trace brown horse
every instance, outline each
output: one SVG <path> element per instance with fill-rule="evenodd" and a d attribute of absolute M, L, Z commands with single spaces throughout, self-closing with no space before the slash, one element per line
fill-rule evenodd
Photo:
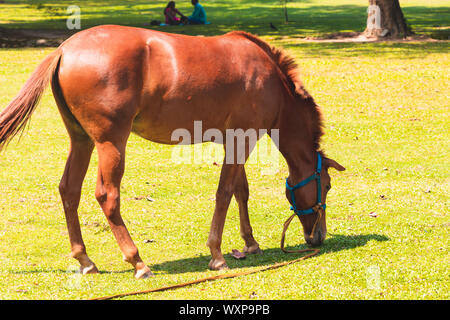
<path fill-rule="evenodd" d="M 70 137 L 70 150 L 64 173 L 59 187 L 65 213 L 71 246 L 71 256 L 78 260 L 82 274 L 99 272 L 87 254 L 80 229 L 77 211 L 83 182 L 93 149 L 97 148 L 99 157 L 97 185 L 95 195 L 106 217 L 126 261 L 134 265 L 136 278 L 144 278 L 151 275 L 150 269 L 144 264 L 120 214 L 120 183 L 124 171 L 126 143 L 131 131 L 151 141 L 166 144 L 176 144 L 170 134 L 179 127 L 193 132 L 195 119 L 202 121 L 203 130 L 214 128 L 223 133 L 229 129 L 277 129 L 279 133 L 279 149 L 289 165 L 288 184 L 292 186 L 314 173 L 319 156 L 323 154 L 319 146 L 323 128 L 319 109 L 296 76 L 296 66 L 293 59 L 254 36 L 243 32 L 232 32 L 222 36 L 208 37 L 194 37 L 121 26 L 100 26 L 79 32 L 67 40 L 41 63 L 12 102 L 0 113 L 0 147 L 8 143 L 27 123 L 45 87 L 51 81 L 53 94 Z M 240 232 L 245 244 L 244 253 L 260 253 L 259 245 L 252 235 L 247 206 L 249 193 L 244 163 L 237 161 L 224 161 L 217 190 L 215 208 L 207 244 L 212 256 L 209 267 L 216 270 L 227 267 L 221 251 L 221 242 L 226 213 L 233 194 L 238 202 L 240 217 Z M 336 161 L 324 157 L 317 189 L 313 182 L 295 190 L 286 190 L 287 199 L 298 208 L 317 207 L 317 197 L 321 194 L 323 204 L 330 186 L 329 167 L 344 170 Z M 310 214 L 299 215 L 306 241 L 312 245 L 320 245 L 326 236 L 326 221 L 319 209 Z M 253 145 L 246 141 L 226 150 L 225 155 L 244 147 L 246 160 Z"/>

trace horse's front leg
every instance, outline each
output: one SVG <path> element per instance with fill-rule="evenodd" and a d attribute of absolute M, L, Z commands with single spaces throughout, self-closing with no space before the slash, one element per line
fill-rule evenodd
<path fill-rule="evenodd" d="M 226 164 L 224 160 L 221 172 L 218 188 L 216 194 L 216 200 L 215 209 L 208 238 L 207 245 L 210 249 L 212 258 L 208 266 L 213 270 L 218 270 L 227 268 L 227 265 L 221 251 L 221 243 L 224 225 L 227 212 L 234 190 L 234 182 L 239 171 L 239 167 L 244 165 L 232 164 Z"/>
<path fill-rule="evenodd" d="M 249 192 L 248 183 L 244 166 L 240 166 L 234 183 L 234 195 L 238 204 L 239 208 L 240 224 L 240 234 L 245 243 L 244 252 L 250 254 L 257 253 L 261 253 L 261 251 L 258 242 L 254 239 L 250 222 L 248 210 L 248 206 Z"/>

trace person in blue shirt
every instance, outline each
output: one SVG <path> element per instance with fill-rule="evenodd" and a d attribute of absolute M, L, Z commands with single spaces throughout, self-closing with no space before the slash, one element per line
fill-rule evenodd
<path fill-rule="evenodd" d="M 206 14 L 205 10 L 202 5 L 201 6 L 198 0 L 191 0 L 192 5 L 194 6 L 194 10 L 191 16 L 188 17 L 188 20 L 190 24 L 205 24 L 206 22 Z"/>

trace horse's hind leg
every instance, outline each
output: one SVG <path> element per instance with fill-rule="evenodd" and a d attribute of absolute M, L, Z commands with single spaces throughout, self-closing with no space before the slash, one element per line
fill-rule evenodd
<path fill-rule="evenodd" d="M 140 257 L 137 249 L 125 225 L 120 213 L 120 185 L 124 170 L 125 160 L 126 137 L 119 142 L 108 142 L 96 143 L 99 158 L 98 175 L 96 191 L 96 197 L 103 210 L 113 233 L 124 256 L 124 260 L 134 265 L 136 278 L 146 278 L 152 275 L 151 271 L 144 263 Z"/>
<path fill-rule="evenodd" d="M 71 256 L 79 261 L 80 265 L 80 271 L 82 274 L 93 273 L 97 273 L 98 271 L 94 263 L 91 261 L 86 253 L 86 249 L 82 237 L 77 210 L 79 205 L 82 183 L 89 165 L 90 160 L 94 145 L 89 137 L 77 138 L 71 135 L 71 143 L 69 155 L 66 164 L 63 176 L 60 183 L 59 187 L 61 198 L 63 203 L 66 220 L 71 246 Z"/>
<path fill-rule="evenodd" d="M 253 253 L 260 253 L 261 251 L 257 242 L 254 238 L 252 233 L 252 229 L 250 223 L 248 211 L 248 204 L 249 192 L 248 183 L 244 166 L 240 166 L 234 183 L 234 195 L 238 204 L 239 208 L 240 222 L 240 233 L 245 243 L 244 252 L 252 254 Z"/>

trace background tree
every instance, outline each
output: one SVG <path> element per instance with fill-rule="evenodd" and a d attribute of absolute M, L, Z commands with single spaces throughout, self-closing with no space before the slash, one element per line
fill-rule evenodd
<path fill-rule="evenodd" d="M 291 1 L 292 0 L 280 0 L 281 5 L 282 3 L 285 20 L 285 23 L 288 23 L 289 21 L 288 16 L 287 3 Z"/>
<path fill-rule="evenodd" d="M 398 0 L 369 0 L 367 27 L 364 33 L 369 36 L 377 36 L 406 37 L 413 34 L 412 30 L 407 24 Z"/>

